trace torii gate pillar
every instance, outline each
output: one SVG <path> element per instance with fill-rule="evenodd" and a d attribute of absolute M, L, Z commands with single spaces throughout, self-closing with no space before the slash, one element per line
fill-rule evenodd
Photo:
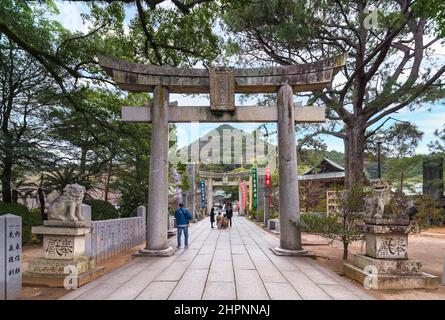
<path fill-rule="evenodd" d="M 207 215 L 210 215 L 210 212 L 213 207 L 213 179 L 211 178 L 209 178 L 207 182 Z"/>
<path fill-rule="evenodd" d="M 167 242 L 168 237 L 166 208 L 168 208 L 168 167 L 169 127 L 168 122 L 169 100 L 169 91 L 166 87 L 160 86 L 155 86 L 153 96 L 153 106 L 150 110 L 152 120 L 151 149 L 149 179 L 149 191 L 147 213 L 146 248 L 139 251 L 141 255 L 168 256 L 174 254 L 174 250 Z"/>
<path fill-rule="evenodd" d="M 277 95 L 278 123 L 278 153 L 279 163 L 278 167 L 279 173 L 280 235 L 280 247 L 272 249 L 277 255 L 302 255 L 307 252 L 302 250 L 301 231 L 299 226 L 300 220 L 300 215 L 298 191 L 296 150 L 295 131 L 295 124 L 293 102 L 293 91 L 291 86 L 284 84 L 279 89 Z"/>
<path fill-rule="evenodd" d="M 242 178 L 238 179 L 238 192 L 239 196 L 238 199 L 239 199 L 238 204 L 239 210 L 238 214 L 242 216 L 244 215 L 244 209 L 242 205 L 242 194 L 241 183 L 241 179 Z"/>

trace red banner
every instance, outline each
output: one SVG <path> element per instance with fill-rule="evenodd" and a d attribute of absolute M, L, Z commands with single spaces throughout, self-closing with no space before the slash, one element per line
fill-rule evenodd
<path fill-rule="evenodd" d="M 271 175 L 270 168 L 268 165 L 265 169 L 265 185 L 266 187 L 270 187 L 271 185 Z"/>
<path fill-rule="evenodd" d="M 242 207 L 245 209 L 247 205 L 247 192 L 246 185 L 245 181 L 241 181 L 241 185 L 242 199 L 241 204 L 242 202 Z"/>

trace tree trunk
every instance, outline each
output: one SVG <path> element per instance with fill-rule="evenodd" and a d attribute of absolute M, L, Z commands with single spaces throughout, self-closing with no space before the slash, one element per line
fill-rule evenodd
<path fill-rule="evenodd" d="M 400 183 L 399 192 L 401 193 L 403 190 L 404 178 L 404 174 L 402 171 L 400 179 Z"/>
<path fill-rule="evenodd" d="M 111 178 L 112 170 L 112 159 L 110 159 L 109 166 L 107 174 L 106 184 L 105 187 L 105 191 L 104 200 L 108 202 L 109 188 Z"/>
<path fill-rule="evenodd" d="M 364 179 L 364 175 L 363 171 L 364 167 L 365 134 L 365 125 L 360 120 L 355 120 L 352 127 L 348 126 L 346 128 L 346 139 L 344 140 L 345 146 L 345 189 L 349 191 L 358 186 L 363 185 Z"/>
<path fill-rule="evenodd" d="M 40 211 L 42 222 L 45 220 L 47 220 L 47 216 L 45 212 L 45 200 L 44 193 L 42 188 L 38 188 L 38 190 L 37 190 L 40 207 Z"/>
<path fill-rule="evenodd" d="M 2 186 L 2 201 L 5 203 L 11 203 L 12 201 L 12 192 L 11 188 L 12 174 L 12 168 L 13 164 L 12 153 L 10 150 L 6 150 L 5 154 L 3 158 L 3 169 L 1 178 Z"/>
<path fill-rule="evenodd" d="M 11 192 L 12 198 L 12 203 L 13 203 L 17 204 L 19 199 L 19 194 L 17 190 L 13 189 Z"/>
<path fill-rule="evenodd" d="M 80 164 L 79 166 L 80 170 L 80 174 L 82 177 L 85 173 L 86 169 L 87 154 L 88 150 L 86 147 L 82 147 L 81 150 Z"/>
<path fill-rule="evenodd" d="M 344 251 L 343 252 L 343 260 L 347 260 L 348 258 L 348 249 L 349 243 L 347 242 L 343 242 Z"/>
<path fill-rule="evenodd" d="M 364 154 L 366 138 L 365 137 L 365 121 L 360 121 L 360 119 L 354 119 L 351 125 L 346 127 L 345 152 L 345 189 L 352 197 L 354 193 L 352 191 L 362 187 L 365 180 L 365 176 L 363 171 L 364 167 Z M 343 217 L 343 228 L 346 228 L 345 232 L 348 233 L 349 215 L 354 208 L 344 208 Z M 344 249 L 343 254 L 343 260 L 348 260 L 348 250 L 349 242 L 343 239 L 343 245 Z"/>

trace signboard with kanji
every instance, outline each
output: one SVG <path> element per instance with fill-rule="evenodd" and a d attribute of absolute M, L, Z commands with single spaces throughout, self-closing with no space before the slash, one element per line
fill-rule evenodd
<path fill-rule="evenodd" d="M 10 300 L 17 299 L 20 295 L 22 284 L 21 272 L 22 230 L 22 221 L 21 217 L 10 214 L 0 216 L 0 300 Z"/>
<path fill-rule="evenodd" d="M 247 194 L 246 183 L 245 181 L 241 181 L 241 187 L 242 199 L 241 204 L 242 202 L 242 207 L 244 210 L 247 206 Z"/>
<path fill-rule="evenodd" d="M 229 111 L 235 111 L 235 81 L 234 68 L 215 67 L 217 68 L 210 68 L 209 72 L 210 80 L 210 110 Z"/>
<path fill-rule="evenodd" d="M 206 199 L 205 184 L 205 180 L 201 180 L 200 182 L 201 198 L 201 207 L 204 208 L 206 207 Z"/>
<path fill-rule="evenodd" d="M 265 185 L 266 187 L 270 187 L 271 185 L 271 174 L 270 167 L 268 166 L 266 166 L 265 171 L 265 177 L 264 182 L 265 180 Z"/>
<path fill-rule="evenodd" d="M 253 209 L 257 209 L 258 205 L 258 199 L 257 178 L 257 168 L 253 168 L 252 171 L 252 205 Z"/>

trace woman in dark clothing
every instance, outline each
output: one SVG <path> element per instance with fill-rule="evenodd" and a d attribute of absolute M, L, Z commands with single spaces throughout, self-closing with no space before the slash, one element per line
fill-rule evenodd
<path fill-rule="evenodd" d="M 232 227 L 232 220 L 233 212 L 232 207 L 230 202 L 227 206 L 226 212 L 226 216 L 229 222 L 230 227 Z"/>
<path fill-rule="evenodd" d="M 212 207 L 210 212 L 210 216 L 211 228 L 214 228 L 213 224 L 215 221 L 215 215 L 214 208 Z"/>

